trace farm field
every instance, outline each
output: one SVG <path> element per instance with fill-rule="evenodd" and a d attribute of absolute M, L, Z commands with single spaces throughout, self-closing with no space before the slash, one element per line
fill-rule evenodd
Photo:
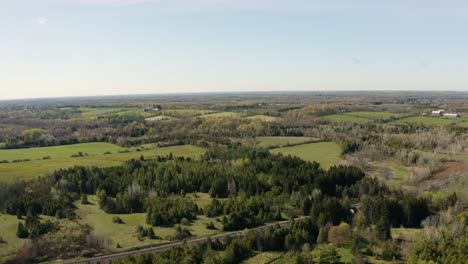
<path fill-rule="evenodd" d="M 343 113 L 342 115 L 358 117 L 368 119 L 388 119 L 392 117 L 397 117 L 401 116 L 401 115 L 397 113 L 385 112 L 346 112 L 348 113 Z"/>
<path fill-rule="evenodd" d="M 6 149 L 0 150 L 0 161 L 5 160 L 10 162 L 14 160 L 32 159 L 41 159 L 47 156 L 53 159 L 56 158 L 69 158 L 70 156 L 79 152 L 86 153 L 89 155 L 99 155 L 103 154 L 107 152 L 116 153 L 127 149 L 110 143 L 100 142 L 95 142 L 93 143 L 84 143 L 68 145 L 45 147 L 32 148 L 20 149 Z"/>
<path fill-rule="evenodd" d="M 315 161 L 320 163 L 321 167 L 327 169 L 331 166 L 337 164 L 341 161 L 341 149 L 336 143 L 332 142 L 321 142 L 317 143 L 312 143 L 299 145 L 291 147 L 275 148 L 270 150 L 273 154 L 280 153 L 287 155 L 296 156 L 302 159 L 309 161 Z"/>
<path fill-rule="evenodd" d="M 370 122 L 371 120 L 371 119 L 353 116 L 349 115 L 339 114 L 332 114 L 334 115 L 330 115 L 322 116 L 321 119 L 322 119 L 334 122 L 344 122 L 363 123 Z"/>
<path fill-rule="evenodd" d="M 317 140 L 316 138 L 308 137 L 291 137 L 277 136 L 273 136 L 271 137 L 257 137 L 258 145 L 258 146 L 266 148 L 284 147 L 285 146 L 309 143 Z"/>
<path fill-rule="evenodd" d="M 279 120 L 281 118 L 265 115 L 255 115 L 246 117 L 248 119 L 252 119 L 256 120 L 254 119 L 260 120 L 266 122 L 274 122 Z"/>
<path fill-rule="evenodd" d="M 215 112 L 217 113 L 213 113 L 205 114 L 201 115 L 202 118 L 231 118 L 240 117 L 240 113 L 232 112 Z"/>
<path fill-rule="evenodd" d="M 431 126 L 445 126 L 460 122 L 460 120 L 458 119 L 449 119 L 441 117 L 418 116 L 417 116 L 412 116 L 414 117 L 410 117 L 404 118 L 390 123 L 393 124 L 409 124 L 409 123 L 426 125 Z"/>
<path fill-rule="evenodd" d="M 0 180 L 8 181 L 23 180 L 27 180 L 53 172 L 58 169 L 63 168 L 69 168 L 77 165 L 86 166 L 108 167 L 120 165 L 127 160 L 138 158 L 142 155 L 146 158 L 154 158 L 159 155 L 160 156 L 168 155 L 171 153 L 175 156 L 182 156 L 189 157 L 201 155 L 205 152 L 205 149 L 190 145 L 182 145 L 180 146 L 176 146 L 157 148 L 141 151 L 134 151 L 123 153 L 104 154 L 98 155 L 72 158 L 70 157 L 59 158 L 44 160 L 34 160 L 26 162 L 10 163 L 6 163 L 0 164 Z"/>

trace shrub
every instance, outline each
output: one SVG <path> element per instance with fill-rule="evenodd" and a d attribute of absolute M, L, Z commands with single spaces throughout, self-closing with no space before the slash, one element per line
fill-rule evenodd
<path fill-rule="evenodd" d="M 190 220 L 184 217 L 184 218 L 181 219 L 180 224 L 185 225 L 185 226 L 190 225 Z"/>
<path fill-rule="evenodd" d="M 125 223 L 119 216 L 115 216 L 112 218 L 112 222 L 114 223 L 121 224 L 125 224 Z"/>
<path fill-rule="evenodd" d="M 45 156 L 41 159 L 46 160 L 48 160 L 52 158 L 49 156 Z"/>
<path fill-rule="evenodd" d="M 29 235 L 29 233 L 25 226 L 20 222 L 18 225 L 18 227 L 16 235 L 19 238 L 23 238 L 23 239 L 28 237 Z"/>
<path fill-rule="evenodd" d="M 206 224 L 206 228 L 210 230 L 216 230 L 216 228 L 213 222 L 212 221 Z"/>

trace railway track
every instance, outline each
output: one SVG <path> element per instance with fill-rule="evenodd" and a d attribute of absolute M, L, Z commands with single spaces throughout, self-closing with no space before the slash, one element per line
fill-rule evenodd
<path fill-rule="evenodd" d="M 156 245 L 146 248 L 117 253 L 101 256 L 84 259 L 67 261 L 63 263 L 70 264 L 84 264 L 105 263 L 110 261 L 115 260 L 123 259 L 129 256 L 136 256 L 146 254 L 156 253 L 165 251 L 170 249 L 187 245 L 197 244 L 201 243 L 206 242 L 210 239 L 213 240 L 225 240 L 229 238 L 233 239 L 241 237 L 248 233 L 257 231 L 278 225 L 282 227 L 288 226 L 291 221 L 295 221 L 303 219 L 309 216 L 302 216 L 304 217 L 299 217 L 292 220 L 281 221 L 267 224 L 259 227 L 232 232 L 209 236 L 205 236 L 186 240 L 166 243 Z"/>

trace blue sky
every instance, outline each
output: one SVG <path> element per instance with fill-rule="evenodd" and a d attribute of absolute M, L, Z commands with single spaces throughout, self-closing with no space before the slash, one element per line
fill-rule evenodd
<path fill-rule="evenodd" d="M 228 91 L 327 90 L 468 90 L 468 1 L 415 1 L 287 0 L 49 0 L 0 0 L 0 99 L 91 95 Z"/>

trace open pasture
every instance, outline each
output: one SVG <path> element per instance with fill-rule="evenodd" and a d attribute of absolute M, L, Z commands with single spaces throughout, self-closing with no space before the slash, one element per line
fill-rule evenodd
<path fill-rule="evenodd" d="M 171 153 L 175 156 L 182 156 L 189 157 L 201 155 L 205 152 L 205 149 L 190 145 L 182 145 L 180 146 L 176 146 L 157 148 L 141 151 L 134 151 L 123 153 L 103 154 L 91 156 L 78 157 L 74 158 L 69 157 L 55 158 L 44 160 L 33 160 L 28 162 L 8 163 L 0 164 L 0 181 L 4 181 L 27 180 L 50 173 L 61 168 L 69 168 L 77 165 L 84 166 L 109 167 L 119 165 L 128 160 L 138 158 L 142 155 L 146 158 L 154 158 L 158 156 L 163 156 L 168 155 Z"/>
<path fill-rule="evenodd" d="M 6 149 L 0 150 L 0 161 L 4 160 L 11 161 L 15 160 L 32 159 L 30 160 L 42 159 L 45 157 L 50 157 L 51 159 L 60 158 L 68 158 L 72 155 L 76 154 L 79 152 L 86 153 L 89 155 L 100 155 L 106 153 L 106 152 L 115 153 L 126 150 L 125 148 L 110 143 L 100 142 L 94 142 L 92 143 L 84 143 L 68 145 L 45 147 L 32 148 L 20 149 Z"/>
<path fill-rule="evenodd" d="M 217 112 L 213 110 L 203 109 L 192 109 L 186 108 L 188 109 L 164 109 L 160 112 L 164 115 L 170 116 L 173 117 L 186 117 L 202 115 L 213 113 Z"/>
<path fill-rule="evenodd" d="M 371 119 L 353 116 L 349 115 L 339 114 L 332 114 L 334 115 L 330 115 L 322 116 L 321 119 L 327 120 L 333 122 L 346 122 L 359 123 L 363 123 L 370 122 L 371 120 Z"/>
<path fill-rule="evenodd" d="M 320 163 L 321 167 L 327 169 L 331 166 L 337 164 L 341 161 L 341 149 L 336 143 L 332 142 L 320 142 L 316 143 L 312 143 L 299 145 L 291 147 L 275 148 L 270 150 L 270 152 L 275 154 L 280 153 L 287 155 L 296 156 L 307 161 L 315 161 Z"/>
<path fill-rule="evenodd" d="M 99 208 L 97 197 L 93 195 L 89 197 L 90 204 L 84 205 L 76 201 L 77 211 L 80 221 L 84 224 L 88 224 L 93 227 L 96 234 L 105 236 L 113 242 L 113 248 L 118 242 L 121 248 L 116 250 L 127 250 L 131 248 L 139 247 L 147 245 L 168 242 L 167 238 L 175 233 L 174 227 L 153 227 L 154 233 L 161 239 L 153 240 L 146 238 L 140 242 L 137 236 L 137 226 L 150 227 L 146 222 L 146 213 L 120 214 L 108 214 Z M 196 220 L 191 223 L 188 227 L 194 236 L 199 236 L 212 235 L 220 232 L 222 225 L 213 218 L 209 218 L 203 215 L 198 215 Z M 204 203 L 209 195 L 198 193 L 199 198 L 193 198 L 195 203 Z M 205 224 L 213 222 L 218 230 L 210 230 L 206 228 Z M 123 220 L 124 224 L 113 223 L 112 218 L 116 216 L 120 217 Z"/>
<path fill-rule="evenodd" d="M 258 146 L 266 148 L 275 148 L 288 146 L 301 144 L 313 142 L 318 140 L 316 138 L 308 137 L 297 137 L 275 136 L 269 136 L 267 137 L 257 137 Z"/>
<path fill-rule="evenodd" d="M 341 114 L 343 115 L 356 117 L 368 119 L 388 119 L 393 117 L 397 117 L 401 116 L 401 114 L 388 112 L 349 112 Z"/>
<path fill-rule="evenodd" d="M 418 124 L 428 126 L 446 126 L 450 125 L 455 124 L 461 121 L 461 119 L 452 119 L 441 117 L 419 116 L 412 116 L 414 117 L 409 117 L 405 118 L 392 122 L 392 124 Z"/>

